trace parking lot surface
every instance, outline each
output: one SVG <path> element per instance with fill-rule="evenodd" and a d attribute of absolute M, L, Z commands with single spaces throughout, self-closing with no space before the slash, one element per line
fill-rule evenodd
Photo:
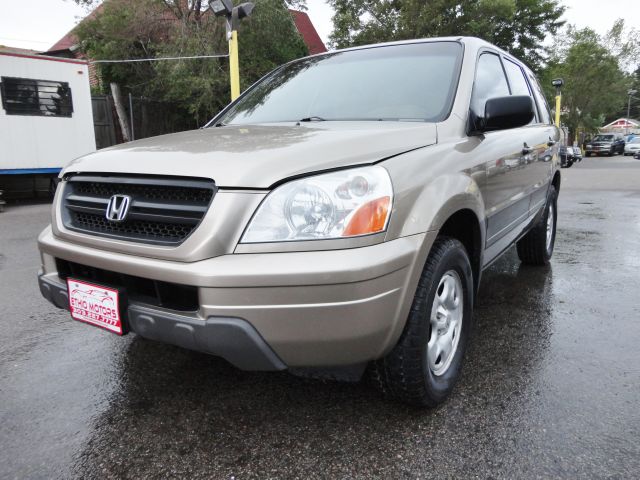
<path fill-rule="evenodd" d="M 522 267 L 513 249 L 485 272 L 474 316 L 474 332 L 459 385 L 444 406 L 434 410 L 417 410 L 384 400 L 365 383 L 340 383 L 299 378 L 285 373 L 254 373 L 238 371 L 220 359 L 145 340 L 132 334 L 122 338 L 71 320 L 68 312 L 57 310 L 40 297 L 36 280 L 39 263 L 35 237 L 49 221 L 50 204 L 10 206 L 0 217 L 0 478 L 487 478 L 639 478 L 640 464 L 640 161 L 619 156 L 612 158 L 589 158 L 563 172 L 556 249 L 550 268 Z"/>

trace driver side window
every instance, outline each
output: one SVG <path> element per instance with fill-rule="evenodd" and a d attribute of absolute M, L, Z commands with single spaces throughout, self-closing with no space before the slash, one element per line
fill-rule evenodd
<path fill-rule="evenodd" d="M 484 117 L 485 104 L 488 99 L 498 97 L 509 96 L 510 92 L 503 68 L 499 56 L 491 53 L 482 53 L 478 61 L 471 102 L 471 108 L 476 115 L 480 117 Z"/>

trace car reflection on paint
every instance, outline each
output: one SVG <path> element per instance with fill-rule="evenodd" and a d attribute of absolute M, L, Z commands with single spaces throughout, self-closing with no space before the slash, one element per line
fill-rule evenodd
<path fill-rule="evenodd" d="M 573 147 L 561 146 L 559 150 L 559 154 L 562 168 L 570 168 L 573 164 L 575 160 L 574 158 Z"/>
<path fill-rule="evenodd" d="M 580 148 L 578 147 L 571 147 L 573 148 L 574 160 L 576 162 L 581 162 L 583 158 L 582 152 Z"/>

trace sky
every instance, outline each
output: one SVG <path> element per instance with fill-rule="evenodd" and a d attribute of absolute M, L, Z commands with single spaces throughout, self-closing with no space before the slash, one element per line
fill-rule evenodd
<path fill-rule="evenodd" d="M 40 51 L 46 50 L 71 29 L 86 13 L 84 9 L 78 6 L 71 0 L 0 0 L 0 45 L 32 49 Z M 640 19 L 640 0 L 563 0 L 563 4 L 568 7 L 564 20 L 581 27 L 591 27 L 601 34 L 606 32 L 618 17 L 630 19 L 632 24 L 637 26 Z M 331 22 L 332 10 L 324 0 L 307 0 L 308 13 L 322 39 L 326 42 L 331 31 Z"/>

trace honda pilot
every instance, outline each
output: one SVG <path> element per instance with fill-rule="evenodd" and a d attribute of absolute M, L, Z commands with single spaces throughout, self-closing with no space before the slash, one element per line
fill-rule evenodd
<path fill-rule="evenodd" d="M 38 237 L 43 266 L 38 279 L 42 295 L 57 307 L 70 310 L 72 318 L 122 336 L 127 333 L 219 356 L 241 369 L 275 371 L 306 368 L 347 370 L 368 376 L 385 395 L 414 405 L 434 407 L 448 396 L 459 376 L 472 330 L 472 313 L 483 271 L 514 244 L 522 263 L 548 265 L 554 249 L 560 179 L 558 152 L 559 131 L 553 124 L 543 91 L 529 67 L 506 52 L 480 39 L 452 37 L 375 45 L 330 52 L 289 62 L 264 77 L 216 116 L 204 129 L 145 139 L 101 150 L 71 162 L 61 173 L 50 225 Z"/>

